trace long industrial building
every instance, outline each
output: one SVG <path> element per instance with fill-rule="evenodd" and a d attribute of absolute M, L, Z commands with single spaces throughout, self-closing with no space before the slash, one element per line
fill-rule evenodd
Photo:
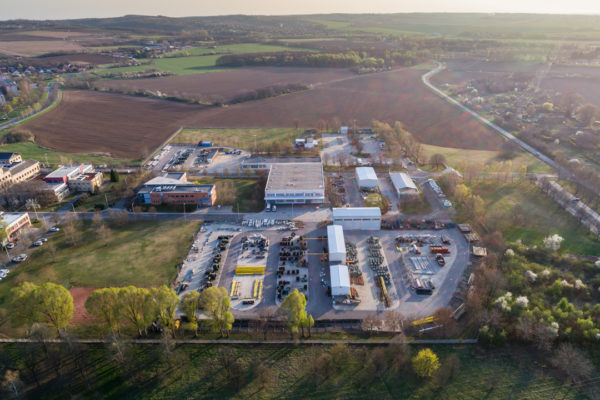
<path fill-rule="evenodd" d="M 357 207 L 355 208 L 333 208 L 333 224 L 338 225 L 347 230 L 379 230 L 381 227 L 381 210 L 377 207 Z"/>
<path fill-rule="evenodd" d="M 329 259 L 329 263 L 346 263 L 346 250 L 344 236 L 342 227 L 339 225 L 327 225 L 327 231 Z"/>
<path fill-rule="evenodd" d="M 323 168 L 321 162 L 301 162 L 299 163 L 276 163 L 271 165 L 265 190 L 265 201 L 271 204 L 320 204 L 325 202 L 325 189 L 323 172 Z"/>
<path fill-rule="evenodd" d="M 396 191 L 399 196 L 403 196 L 418 195 L 419 191 L 416 185 L 412 179 L 407 173 L 401 172 L 390 172 L 389 175 L 393 185 Z"/>
<path fill-rule="evenodd" d="M 359 188 L 362 189 L 372 190 L 377 188 L 378 184 L 378 180 L 375 172 L 372 167 L 359 167 L 355 169 L 356 178 Z"/>

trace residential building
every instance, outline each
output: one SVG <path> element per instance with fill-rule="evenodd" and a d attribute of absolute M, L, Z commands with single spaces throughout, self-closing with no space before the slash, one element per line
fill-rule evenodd
<path fill-rule="evenodd" d="M 0 168 L 0 190 L 4 190 L 12 185 L 12 176 L 8 169 L 4 167 Z"/>
<path fill-rule="evenodd" d="M 381 210 L 377 207 L 357 207 L 355 208 L 333 208 L 332 215 L 333 213 L 333 224 L 338 225 L 347 230 L 380 230 L 381 226 Z"/>
<path fill-rule="evenodd" d="M 191 204 L 199 206 L 211 206 L 215 203 L 217 196 L 215 185 L 199 185 L 195 183 L 186 181 L 185 173 L 181 174 L 174 174 L 170 173 L 159 177 L 154 178 L 144 184 L 144 187 L 138 191 L 137 200 L 142 204 L 160 205 L 163 204 Z"/>
<path fill-rule="evenodd" d="M 265 201 L 271 204 L 320 204 L 325 202 L 325 190 L 322 164 L 319 162 L 302 162 L 300 163 L 278 163 L 271 166 L 265 189 Z"/>
<path fill-rule="evenodd" d="M 44 181 L 48 183 L 63 183 L 68 184 L 70 179 L 75 177 L 81 174 L 94 172 L 93 166 L 88 164 L 83 164 L 79 165 L 69 165 L 61 166 L 44 177 Z"/>
<path fill-rule="evenodd" d="M 14 163 L 23 162 L 22 157 L 20 154 L 12 152 L 0 152 L 0 164 L 5 165 L 16 164 Z"/>
<path fill-rule="evenodd" d="M 21 162 L 17 163 L 7 168 L 8 171 L 11 175 L 12 184 L 23 182 L 31 179 L 38 175 L 40 171 L 40 162 L 33 160 L 28 160 Z"/>
<path fill-rule="evenodd" d="M 357 182 L 360 189 L 375 190 L 378 186 L 378 181 L 376 173 L 372 167 L 359 167 L 355 169 L 355 173 Z"/>
<path fill-rule="evenodd" d="M 71 191 L 76 192 L 84 192 L 93 193 L 102 186 L 104 178 L 102 172 L 85 172 L 87 173 L 80 174 L 68 180 L 68 187 Z"/>
<path fill-rule="evenodd" d="M 28 213 L 8 212 L 0 212 L 0 221 L 4 226 L 6 233 L 7 239 L 3 244 L 10 241 L 18 240 L 18 234 L 30 227 L 31 225 L 30 219 Z"/>
<path fill-rule="evenodd" d="M 70 195 L 69 187 L 64 183 L 46 183 L 41 187 L 36 196 L 41 204 L 54 204 L 62 201 Z"/>
<path fill-rule="evenodd" d="M 396 191 L 399 196 L 409 196 L 418 195 L 419 191 L 416 185 L 412 179 L 407 173 L 401 172 L 390 172 L 389 175 L 393 185 Z"/>

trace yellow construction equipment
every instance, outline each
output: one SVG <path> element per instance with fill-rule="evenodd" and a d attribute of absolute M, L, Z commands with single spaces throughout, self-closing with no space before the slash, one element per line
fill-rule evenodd
<path fill-rule="evenodd" d="M 418 320 L 412 322 L 412 325 L 415 326 L 421 325 L 434 322 L 435 318 L 432 316 L 426 318 Z"/>
<path fill-rule="evenodd" d="M 231 291 L 230 296 L 231 298 L 235 297 L 239 297 L 240 282 L 234 280 L 232 283 Z"/>
<path fill-rule="evenodd" d="M 264 280 L 260 280 L 259 283 L 257 298 L 257 299 L 261 299 L 262 297 L 263 281 Z"/>
<path fill-rule="evenodd" d="M 383 298 L 384 296 L 384 299 L 387 294 L 387 290 L 384 279 L 380 275 L 379 280 L 380 278 L 380 282 Z"/>
<path fill-rule="evenodd" d="M 265 266 L 237 266 L 235 271 L 236 275 L 264 275 L 265 273 Z"/>

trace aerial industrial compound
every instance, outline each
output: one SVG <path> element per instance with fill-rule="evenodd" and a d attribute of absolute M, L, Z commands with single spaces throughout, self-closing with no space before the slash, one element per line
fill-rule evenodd
<path fill-rule="evenodd" d="M 196 235 L 189 253 L 180 266 L 174 285 L 180 298 L 190 291 L 201 291 L 212 286 L 224 287 L 230 295 L 235 316 L 239 319 L 256 319 L 261 309 L 280 304 L 289 293 L 297 289 L 307 297 L 309 311 L 319 320 L 360 320 L 369 313 L 392 309 L 416 317 L 428 317 L 441 308 L 450 307 L 460 316 L 472 266 L 483 258 L 473 252 L 474 240 L 467 241 L 451 220 L 453 209 L 446 205 L 447 200 L 431 178 L 443 174 L 461 174 L 449 168 L 436 175 L 414 168 L 401 171 L 375 171 L 368 158 L 357 159 L 355 167 L 345 171 L 332 172 L 325 169 L 321 158 L 331 148 L 331 144 L 346 141 L 353 128 L 343 127 L 336 133 L 329 134 L 329 140 L 320 150 L 320 155 L 268 157 L 204 141 L 194 145 L 167 144 L 148 160 L 144 168 L 151 175 L 137 186 L 130 209 L 154 207 L 150 215 L 186 213 L 186 218 L 205 220 L 202 228 Z M 103 172 L 96 172 L 92 165 L 66 165 L 52 171 L 34 161 L 37 170 L 27 178 L 41 184 L 32 189 L 34 213 L 51 204 L 65 204 L 62 209 L 75 208 L 78 193 L 86 192 L 94 195 L 104 183 Z M 264 210 L 257 213 L 240 213 L 233 207 L 220 204 L 223 195 L 215 183 L 201 183 L 209 168 L 212 174 L 223 174 L 225 168 L 231 174 L 264 177 Z M 7 235 L 4 244 L 13 248 L 31 227 L 30 216 L 26 212 L 2 214 Z M 429 215 L 412 216 L 400 213 L 396 204 L 407 199 L 419 202 L 431 202 Z M 361 128 L 354 136 L 378 150 L 385 148 L 373 130 Z M 5 175 L 23 162 L 18 154 L 3 154 Z M 128 206 L 118 199 L 95 206 L 98 210 Z M 295 147 L 319 147 L 319 140 L 295 139 Z M 329 208 L 326 203 L 334 204 L 334 198 L 340 206 Z M 12 261 L 19 264 L 26 252 Z M 18 192 L 14 183 L 12 193 Z"/>
<path fill-rule="evenodd" d="M 461 175 L 450 168 L 434 174 L 415 168 L 379 171 L 369 165 L 377 154 L 356 161 L 356 166 L 341 172 L 324 168 L 322 158 L 336 143 L 347 141 L 350 134 L 379 151 L 385 148 L 374 130 L 362 128 L 354 135 L 352 128 L 342 127 L 338 132 L 328 134 L 328 140 L 319 150 L 319 156 L 294 154 L 271 157 L 201 141 L 196 144 L 167 144 L 151 157 L 145 167 L 155 176 L 139 185 L 135 199 L 138 205 L 175 206 L 189 218 L 201 218 L 204 222 L 175 280 L 175 290 L 181 298 L 191 291 L 202 291 L 212 286 L 224 287 L 232 300 L 232 310 L 237 320 L 257 319 L 263 310 L 281 303 L 294 289 L 304 294 L 308 302 L 307 309 L 317 320 L 360 320 L 371 313 L 390 310 L 421 318 L 430 317 L 440 308 L 451 307 L 457 318 L 461 315 L 472 269 L 483 257 L 473 253 L 477 240 L 468 241 L 452 221 L 453 209 L 445 204 L 447 200 L 431 178 L 447 174 Z M 238 212 L 235 205 L 224 207 L 218 185 L 202 183 L 207 173 L 213 175 L 262 176 L 264 180 L 263 211 L 256 213 Z M 403 201 L 430 202 L 431 211 L 425 216 L 399 213 L 397 204 Z M 304 136 L 294 142 L 296 146 L 316 147 L 321 142 Z M 435 325 L 428 321 L 418 328 L 425 329 Z M 336 207 L 332 199 L 343 199 Z"/>

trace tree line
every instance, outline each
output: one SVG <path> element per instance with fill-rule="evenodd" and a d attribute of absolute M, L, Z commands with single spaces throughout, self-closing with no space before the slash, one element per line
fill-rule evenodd
<path fill-rule="evenodd" d="M 341 68 L 347 68 L 359 66 L 370 67 L 383 67 L 385 63 L 383 59 L 373 57 L 353 51 L 341 53 L 320 53 L 298 52 L 265 53 L 243 54 L 232 54 L 219 57 L 216 61 L 217 66 L 239 67 L 246 66 L 291 66 L 314 67 Z"/>

